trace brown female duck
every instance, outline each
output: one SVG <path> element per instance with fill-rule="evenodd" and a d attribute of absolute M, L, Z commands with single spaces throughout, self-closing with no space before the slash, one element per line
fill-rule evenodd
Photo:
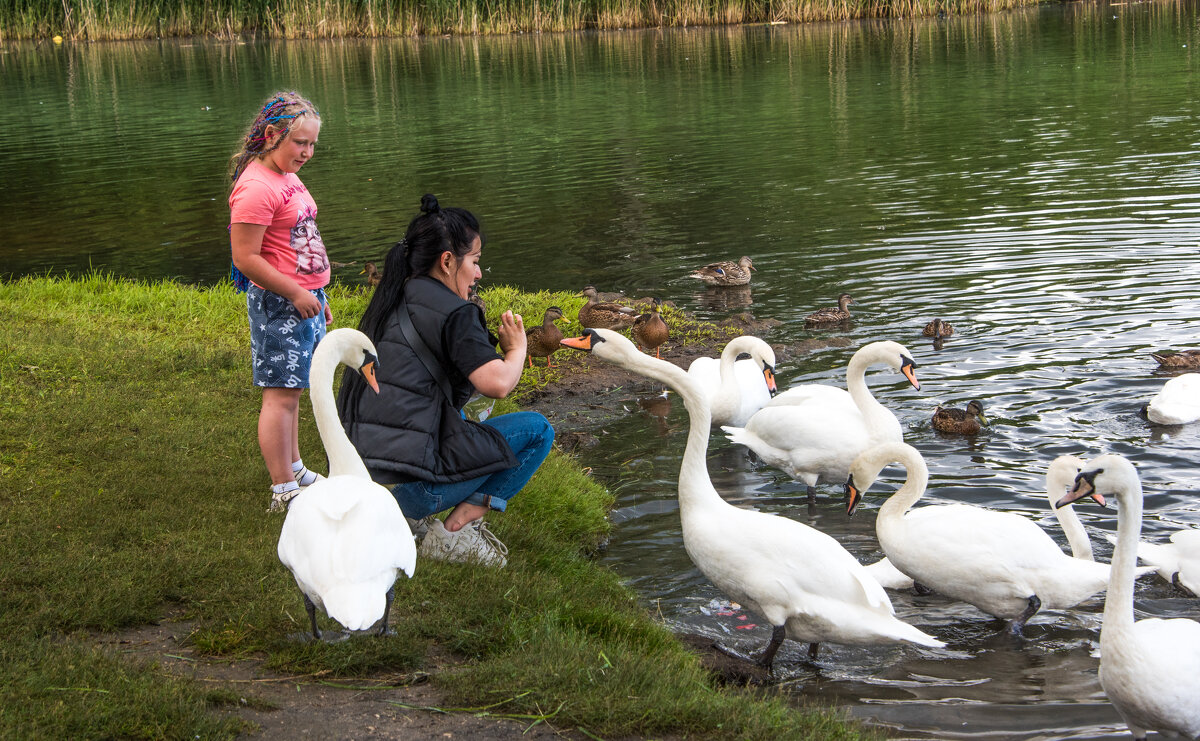
<path fill-rule="evenodd" d="M 932 425 L 936 430 L 947 433 L 953 433 L 971 435 L 978 433 L 983 425 L 988 422 L 983 412 L 983 404 L 977 400 L 971 400 L 965 409 L 937 407 L 932 417 Z"/>
<path fill-rule="evenodd" d="M 922 332 L 922 336 L 929 337 L 940 338 L 952 336 L 954 329 L 950 323 L 944 321 L 939 318 L 935 318 L 926 324 Z"/>
<path fill-rule="evenodd" d="M 648 351 L 653 348 L 656 354 L 656 358 L 660 358 L 660 346 L 669 339 L 669 331 L 666 323 L 660 315 L 660 309 L 661 301 L 654 297 L 651 312 L 637 316 L 632 326 L 631 336 L 641 349 Z"/>
<path fill-rule="evenodd" d="M 709 264 L 696 269 L 688 276 L 704 281 L 707 285 L 722 286 L 736 286 L 747 285 L 751 278 L 751 271 L 755 270 L 751 258 L 743 255 L 737 262 L 725 261 Z"/>
<path fill-rule="evenodd" d="M 379 285 L 382 276 L 378 271 L 374 262 L 367 262 L 360 274 L 366 274 L 366 279 L 368 286 L 373 288 Z"/>
<path fill-rule="evenodd" d="M 808 315 L 805 320 L 806 326 L 835 323 L 849 320 L 851 317 L 848 307 L 855 302 L 849 294 L 843 293 L 838 298 L 838 306 L 822 308 Z"/>
<path fill-rule="evenodd" d="M 589 301 L 579 310 L 578 319 L 583 328 L 601 328 L 619 331 L 630 327 L 638 315 L 634 309 L 614 303 L 598 301 L 598 293 L 595 287 L 589 285 L 584 288 L 579 295 L 586 297 Z"/>
<path fill-rule="evenodd" d="M 546 357 L 547 367 L 553 367 L 550 356 L 561 347 L 560 342 L 565 337 L 555 322 L 563 318 L 563 314 L 560 308 L 556 306 L 550 306 L 545 310 L 542 324 L 526 330 L 527 344 L 527 354 L 529 366 L 533 367 L 532 358 L 537 357 Z"/>
<path fill-rule="evenodd" d="M 1191 370 L 1200 369 L 1200 350 L 1193 349 L 1174 352 L 1151 353 L 1151 357 L 1158 362 L 1161 370 Z"/>

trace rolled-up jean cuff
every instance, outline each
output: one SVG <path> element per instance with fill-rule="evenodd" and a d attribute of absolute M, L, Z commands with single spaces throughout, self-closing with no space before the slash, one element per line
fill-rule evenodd
<path fill-rule="evenodd" d="M 465 500 L 468 503 L 502 512 L 506 510 L 507 503 L 506 500 L 477 491 Z"/>

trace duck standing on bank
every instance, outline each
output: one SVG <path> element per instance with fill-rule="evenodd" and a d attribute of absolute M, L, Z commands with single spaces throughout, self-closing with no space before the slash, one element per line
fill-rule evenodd
<path fill-rule="evenodd" d="M 696 269 L 690 273 L 688 277 L 699 279 L 708 285 L 715 286 L 743 286 L 749 284 L 751 279 L 751 271 L 755 270 L 751 257 L 743 256 L 737 261 L 723 261 L 709 264 Z"/>
<path fill-rule="evenodd" d="M 617 331 L 623 330 L 633 325 L 638 313 L 630 307 L 611 302 L 599 302 L 597 289 L 589 284 L 578 295 L 586 297 L 587 301 L 580 309 L 578 313 L 578 320 L 583 328 L 602 328 Z"/>
<path fill-rule="evenodd" d="M 631 328 L 631 336 L 640 348 L 648 352 L 652 348 L 655 352 L 655 357 L 660 359 L 660 348 L 669 338 L 669 328 L 660 313 L 661 300 L 653 297 L 651 311 L 637 316 Z"/>
<path fill-rule="evenodd" d="M 551 360 L 551 355 L 562 347 L 560 343 L 564 336 L 555 322 L 564 318 L 561 309 L 557 306 L 550 306 L 544 312 L 542 324 L 526 330 L 527 346 L 527 354 L 529 367 L 533 368 L 532 357 L 546 357 L 547 368 L 553 367 Z"/>

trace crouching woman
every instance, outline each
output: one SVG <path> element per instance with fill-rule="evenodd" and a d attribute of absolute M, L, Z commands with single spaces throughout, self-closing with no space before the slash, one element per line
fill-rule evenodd
<path fill-rule="evenodd" d="M 484 240 L 477 219 L 464 208 L 441 208 L 433 195 L 423 196 L 420 214 L 411 220 L 404 239 L 387 254 L 383 275 L 358 327 L 374 342 L 379 353 L 378 396 L 354 373 L 345 374 L 338 401 L 340 419 L 375 481 L 388 485 L 421 541 L 418 554 L 426 558 L 504 566 L 508 550 L 482 521 L 489 510 L 504 511 L 509 500 L 524 487 L 550 451 L 555 432 L 544 416 L 530 411 L 498 415 L 480 423 L 466 419 L 461 410 L 475 392 L 494 398 L 505 398 L 518 384 L 526 357 L 526 339 L 522 318 L 508 311 L 501 317 L 498 340 L 487 331 L 482 310 L 467 299 L 470 289 L 481 276 L 479 264 Z M 449 510 L 444 522 L 432 515 Z"/>

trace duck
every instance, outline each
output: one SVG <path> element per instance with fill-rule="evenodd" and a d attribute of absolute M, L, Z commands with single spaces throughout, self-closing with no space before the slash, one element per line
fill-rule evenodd
<path fill-rule="evenodd" d="M 1200 373 L 1186 373 L 1167 380 L 1163 387 L 1144 407 L 1145 416 L 1153 423 L 1163 425 L 1180 425 L 1190 423 L 1200 419 Z"/>
<path fill-rule="evenodd" d="M 1074 455 L 1061 455 L 1054 459 L 1048 468 L 1046 476 L 1046 494 L 1050 507 L 1066 537 L 1073 557 L 1092 562 L 1094 557 L 1090 539 L 1079 518 L 1070 504 L 1058 508 L 1055 503 L 1072 484 L 1075 476 L 1085 463 Z M 868 571 L 887 589 L 906 589 L 914 587 L 913 579 L 897 569 L 885 556 L 880 560 L 867 566 Z"/>
<path fill-rule="evenodd" d="M 1150 353 L 1151 357 L 1159 363 L 1160 369 L 1167 370 L 1179 370 L 1200 369 L 1200 349 L 1187 349 L 1189 350 L 1163 352 L 1159 353 Z"/>
<path fill-rule="evenodd" d="M 317 345 L 310 368 L 310 393 L 318 431 L 329 460 L 329 476 L 310 485 L 290 500 L 276 550 L 281 563 L 291 572 L 303 596 L 314 639 L 321 640 L 315 610 L 321 609 L 349 631 L 364 630 L 379 621 L 379 635 L 387 633 L 387 617 L 399 571 L 411 577 L 415 571 L 416 550 L 411 530 L 390 490 L 372 481 L 367 468 L 340 424 L 333 392 L 334 372 L 338 364 L 345 364 L 361 373 L 369 385 L 378 393 L 374 372 L 376 361 L 375 348 L 366 335 L 354 329 L 342 328 L 329 332 Z"/>
<path fill-rule="evenodd" d="M 750 257 L 743 256 L 737 261 L 723 261 L 709 264 L 698 268 L 691 272 L 688 277 L 698 279 L 711 286 L 743 286 L 750 283 L 752 271 L 756 270 Z"/>
<path fill-rule="evenodd" d="M 373 262 L 367 262 L 360 274 L 365 274 L 367 285 L 372 288 L 377 287 L 381 281 L 382 276 L 378 271 L 376 264 Z"/>
<path fill-rule="evenodd" d="M 838 298 L 838 306 L 821 308 L 805 317 L 805 325 L 810 326 L 848 321 L 851 317 L 848 307 L 855 302 L 848 293 L 841 293 Z"/>
<path fill-rule="evenodd" d="M 776 359 L 773 348 L 760 338 L 748 335 L 733 338 L 723 349 L 719 358 L 699 357 L 688 366 L 687 373 L 700 388 L 708 401 L 712 423 L 718 425 L 744 425 L 753 414 L 769 402 L 777 389 L 774 373 Z M 741 354 L 749 354 L 749 359 L 737 360 Z"/>
<path fill-rule="evenodd" d="M 648 350 L 653 348 L 656 358 L 660 358 L 660 348 L 669 338 L 669 330 L 660 313 L 661 300 L 653 298 L 650 312 L 639 315 L 635 319 L 631 329 L 631 335 L 637 345 Z"/>
<path fill-rule="evenodd" d="M 903 442 L 889 442 L 870 448 L 855 459 L 846 486 L 848 498 L 847 513 L 852 516 L 860 500 L 887 464 L 898 463 L 908 471 L 904 484 L 881 506 L 876 521 L 876 533 L 882 550 L 895 568 L 937 593 L 972 604 L 984 612 L 1009 621 L 1006 630 L 1014 636 L 1021 636 L 1025 623 L 1041 609 L 1069 609 L 1107 587 L 1109 566 L 1068 556 L 1042 528 L 1023 515 L 964 504 L 932 505 L 909 511 L 924 494 L 928 483 L 928 468 L 918 450 Z"/>
<path fill-rule="evenodd" d="M 855 352 L 847 366 L 846 374 L 848 391 L 824 384 L 805 384 L 782 392 L 756 413 L 741 427 L 731 425 L 721 427 L 730 441 L 747 447 L 767 464 L 783 471 L 806 485 L 809 501 L 815 503 L 815 488 L 820 481 L 844 483 L 855 456 L 877 443 L 903 440 L 901 425 L 895 415 L 876 400 L 866 385 L 865 372 L 869 366 L 882 362 L 904 374 L 915 389 L 920 390 L 911 353 L 902 345 L 892 341 L 878 341 L 865 345 Z"/>
<path fill-rule="evenodd" d="M 581 337 L 565 339 L 562 343 L 667 385 L 682 398 L 689 417 L 689 432 L 679 474 L 678 496 L 684 548 L 692 562 L 724 595 L 765 619 L 772 627 L 772 635 L 756 662 L 770 670 L 779 647 L 785 639 L 809 643 L 808 659 L 815 660 L 821 642 L 861 645 L 877 645 L 907 642 L 934 648 L 944 647 L 944 642 L 897 618 L 887 593 L 835 539 L 811 527 L 776 514 L 736 507 L 723 500 L 712 484 L 706 463 L 711 421 L 705 394 L 687 373 L 671 363 L 639 353 L 631 341 L 612 331 L 588 330 Z"/>
<path fill-rule="evenodd" d="M 631 327 L 637 316 L 637 312 L 632 308 L 615 303 L 598 301 L 598 291 L 594 286 L 588 285 L 578 295 L 586 297 L 587 301 L 580 309 L 578 313 L 578 319 L 583 328 L 605 328 L 619 331 Z"/>
<path fill-rule="evenodd" d="M 935 318 L 926 324 L 922 332 L 922 336 L 938 339 L 952 336 L 954 332 L 954 328 L 949 322 L 945 322 L 939 318 Z"/>
<path fill-rule="evenodd" d="M 527 355 L 529 367 L 533 367 L 532 359 L 537 356 L 546 358 L 547 368 L 554 367 L 551 362 L 551 355 L 561 348 L 560 341 L 565 337 L 555 322 L 563 318 L 562 310 L 557 306 L 550 306 L 545 310 L 542 323 L 526 330 L 527 346 Z"/>
<path fill-rule="evenodd" d="M 931 419 L 931 423 L 934 429 L 944 433 L 971 435 L 977 434 L 983 426 L 987 425 L 988 421 L 983 411 L 983 403 L 978 400 L 970 400 L 965 409 L 937 406 Z"/>
<path fill-rule="evenodd" d="M 1115 496 L 1118 504 L 1117 541 L 1112 557 L 1112 579 L 1105 598 L 1100 636 L 1099 682 L 1107 697 L 1117 710 L 1135 739 L 1145 739 L 1149 731 L 1191 739 L 1200 738 L 1200 622 L 1185 618 L 1136 620 L 1134 612 L 1134 576 L 1143 516 L 1143 491 L 1136 469 L 1130 461 L 1119 454 L 1106 454 L 1090 460 L 1075 478 L 1073 488 L 1058 502 L 1061 506 L 1090 496 L 1103 507 L 1108 496 Z"/>
<path fill-rule="evenodd" d="M 486 312 L 486 303 L 478 292 L 478 284 L 472 284 L 469 289 L 468 292 L 467 300 L 479 307 L 481 311 Z"/>
<path fill-rule="evenodd" d="M 1148 564 L 1148 568 L 1173 585 L 1181 587 L 1196 596 L 1200 596 L 1200 528 L 1186 528 L 1174 532 L 1166 543 L 1153 543 L 1139 540 L 1137 551 L 1138 558 Z M 1110 542 L 1116 542 L 1116 537 L 1109 537 Z"/>

